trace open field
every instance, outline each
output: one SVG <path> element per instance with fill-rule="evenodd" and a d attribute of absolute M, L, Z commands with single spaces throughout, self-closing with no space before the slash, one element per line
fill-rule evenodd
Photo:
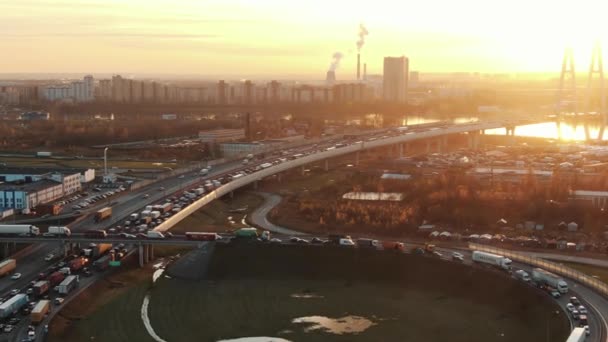
<path fill-rule="evenodd" d="M 550 317 L 557 307 L 546 295 L 493 271 L 484 271 L 424 257 L 362 250 L 276 246 L 257 246 L 253 244 L 217 245 L 209 269 L 208 280 L 192 281 L 161 278 L 150 290 L 151 299 L 149 309 L 151 323 L 158 335 L 168 342 L 205 341 L 252 336 L 267 336 L 280 337 L 290 341 L 485 341 L 563 341 L 569 331 L 565 316 Z M 70 314 L 88 317 L 74 322 L 69 334 L 56 335 L 49 341 L 152 341 L 143 326 L 139 309 L 151 281 L 145 275 L 136 284 L 120 294 L 104 300 L 107 305 Z M 293 324 L 292 319 L 315 315 L 337 318 L 353 315 L 369 319 L 373 326 L 357 334 L 334 335 L 322 329 L 310 331 L 311 324 Z M 312 298 L 294 298 L 293 294 L 305 294 Z"/>
<path fill-rule="evenodd" d="M 261 197 L 251 193 L 241 191 L 235 194 L 232 200 L 228 194 L 221 199 L 213 201 L 195 213 L 189 216 L 170 230 L 174 233 L 182 233 L 190 231 L 227 232 L 239 228 L 249 226 L 242 223 L 244 216 L 250 213 L 263 203 L 263 199 Z M 244 211 L 235 213 L 228 212 L 235 209 L 245 209 Z"/>

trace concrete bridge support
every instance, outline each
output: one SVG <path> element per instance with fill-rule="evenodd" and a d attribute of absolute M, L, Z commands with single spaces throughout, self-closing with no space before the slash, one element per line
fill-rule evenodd
<path fill-rule="evenodd" d="M 431 151 L 431 141 L 432 140 L 428 139 L 426 141 L 426 153 L 430 153 Z"/>
<path fill-rule="evenodd" d="M 479 132 L 468 132 L 468 145 L 470 149 L 478 149 L 479 141 Z"/>
<path fill-rule="evenodd" d="M 327 159 L 325 159 L 324 166 L 325 171 L 329 171 L 329 160 Z"/>
<path fill-rule="evenodd" d="M 360 160 L 360 153 L 358 150 L 355 154 L 355 166 L 359 166 Z"/>
<path fill-rule="evenodd" d="M 404 156 L 404 144 L 400 144 L 398 145 L 399 149 L 399 153 L 398 158 L 403 158 Z"/>
<path fill-rule="evenodd" d="M 258 182 L 257 180 L 253 182 L 253 189 L 256 190 L 258 189 Z"/>
<path fill-rule="evenodd" d="M 143 268 L 145 264 L 144 261 L 144 252 L 143 247 L 145 247 L 141 244 L 139 244 L 138 248 L 138 252 L 139 264 L 140 268 Z"/>

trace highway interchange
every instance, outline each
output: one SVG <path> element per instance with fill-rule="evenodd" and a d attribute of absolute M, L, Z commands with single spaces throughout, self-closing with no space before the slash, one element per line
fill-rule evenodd
<path fill-rule="evenodd" d="M 197 170 L 162 180 L 143 188 L 133 191 L 126 191 L 109 200 L 112 204 L 113 212 L 112 219 L 98 224 L 94 223 L 92 213 L 108 203 L 100 203 L 84 211 L 84 218 L 71 225 L 70 229 L 76 233 L 91 229 L 104 229 L 118 224 L 133 212 L 137 212 L 145 206 L 162 200 L 186 188 L 190 188 L 207 179 L 214 179 L 220 176 L 241 171 L 249 168 L 252 166 L 243 166 L 239 160 L 215 166 L 207 176 L 201 177 Z M 5 278 L 0 279 L 0 294 L 4 294 L 15 288 L 25 288 L 42 271 L 49 266 L 43 260 L 45 255 L 57 249 L 58 243 L 49 242 L 34 245 L 17 257 L 18 261 L 17 271 L 22 274 L 22 278 L 16 281 Z M 570 280 L 571 287 L 581 298 L 589 303 L 588 307 L 590 311 L 589 324 L 592 329 L 591 340 L 596 341 L 606 341 L 606 326 L 605 317 L 608 317 L 608 301 L 600 295 Z M 289 154 L 308 154 L 323 151 L 340 141 L 332 141 L 331 143 L 321 144 L 310 143 L 291 150 Z M 81 286 L 91 283 L 103 276 L 96 273 L 94 277 L 86 278 Z M 393 138 L 382 131 L 374 133 L 380 140 Z M 255 162 L 259 164 L 276 160 L 278 156 L 274 155 Z M 527 265 L 514 264 L 516 268 L 528 269 Z M 444 248 L 445 256 L 451 255 L 452 250 Z M 345 144 L 353 144 L 353 140 L 346 140 Z M 563 298 L 559 302 L 564 305 L 567 299 Z M 365 136 L 357 139 L 365 139 L 370 138 Z M 146 193 L 149 197 L 143 198 Z M 465 260 L 470 262 L 470 257 Z M 158 190 L 163 187 L 163 191 Z"/>

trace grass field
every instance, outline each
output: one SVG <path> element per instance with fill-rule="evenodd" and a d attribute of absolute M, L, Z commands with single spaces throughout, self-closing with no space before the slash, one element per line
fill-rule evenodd
<path fill-rule="evenodd" d="M 201 281 L 191 281 L 161 278 L 150 290 L 151 300 L 149 308 L 150 319 L 156 333 L 168 342 L 205 341 L 252 336 L 280 337 L 292 341 L 450 341 L 454 342 L 529 341 L 564 341 L 568 332 L 568 325 L 564 315 L 548 319 L 557 308 L 547 296 L 495 272 L 475 270 L 462 265 L 416 256 L 343 249 L 258 246 L 245 244 L 238 246 L 216 246 L 210 265 L 208 279 Z M 147 334 L 142 323 L 140 312 L 142 302 L 150 285 L 151 271 L 127 290 L 103 300 L 106 305 L 85 311 L 87 318 L 73 321 L 72 328 L 60 335 L 54 333 L 49 341 L 154 341 Z M 334 335 L 322 330 L 307 331 L 308 325 L 291 323 L 294 318 L 314 315 L 336 318 L 352 315 L 368 318 L 375 324 L 359 334 Z M 322 298 L 292 298 L 296 293 L 306 293 Z M 72 315 L 85 316 L 73 310 Z"/>
<path fill-rule="evenodd" d="M 244 192 L 235 193 L 233 200 L 229 196 L 225 196 L 221 199 L 213 201 L 195 213 L 189 216 L 172 228 L 170 232 L 177 233 L 192 231 L 225 232 L 248 226 L 242 223 L 244 216 L 249 214 L 263 203 L 263 198 L 252 193 Z M 233 213 L 228 212 L 232 209 L 247 208 L 243 212 Z"/>

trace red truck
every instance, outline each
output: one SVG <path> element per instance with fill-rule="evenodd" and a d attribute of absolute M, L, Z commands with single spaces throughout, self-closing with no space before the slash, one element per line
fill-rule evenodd
<path fill-rule="evenodd" d="M 185 235 L 188 240 L 209 241 L 214 241 L 222 238 L 216 233 L 195 232 L 186 232 Z"/>
<path fill-rule="evenodd" d="M 33 287 L 33 291 L 34 295 L 39 296 L 39 297 L 44 295 L 49 289 L 49 281 L 39 281 L 35 283 Z"/>
<path fill-rule="evenodd" d="M 63 281 L 65 277 L 65 276 L 63 273 L 59 272 L 54 272 L 48 277 L 48 281 L 50 282 L 51 287 L 53 287 L 57 285 Z"/>
<path fill-rule="evenodd" d="M 84 267 L 87 261 L 87 259 L 83 257 L 79 257 L 68 262 L 68 268 L 69 266 L 71 272 L 75 272 L 79 270 Z"/>

